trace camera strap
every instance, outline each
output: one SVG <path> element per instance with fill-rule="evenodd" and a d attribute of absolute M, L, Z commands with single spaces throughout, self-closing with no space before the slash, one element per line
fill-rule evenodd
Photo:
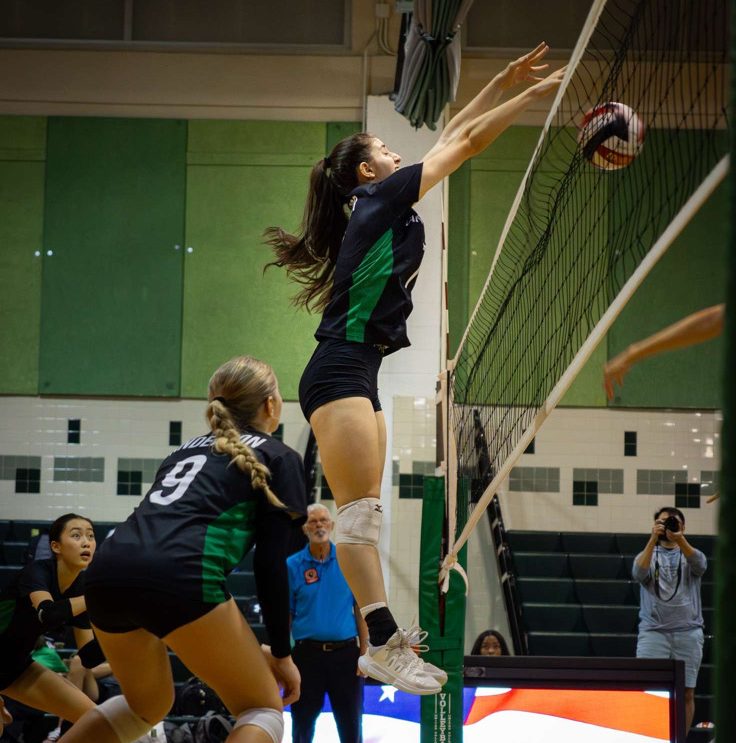
<path fill-rule="evenodd" d="M 673 592 L 670 597 L 665 599 L 660 595 L 659 582 L 660 569 L 658 555 L 659 548 L 655 546 L 655 560 L 654 583 L 654 588 L 657 598 L 665 603 L 671 601 L 678 592 L 681 580 L 682 572 L 682 555 L 680 552 L 679 556 L 677 574 L 677 581 Z"/>

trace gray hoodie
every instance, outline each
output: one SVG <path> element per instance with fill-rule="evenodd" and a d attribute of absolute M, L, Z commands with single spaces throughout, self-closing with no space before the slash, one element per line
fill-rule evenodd
<path fill-rule="evenodd" d="M 649 569 L 643 569 L 636 563 L 642 553 L 635 558 L 632 571 L 633 579 L 640 583 L 640 599 L 639 630 L 684 631 L 703 627 L 701 596 L 701 577 L 707 568 L 707 561 L 704 554 L 696 549 L 688 560 L 683 556 L 679 547 L 667 548 L 657 545 L 654 550 Z M 655 572 L 657 563 L 659 565 L 658 586 L 658 596 L 655 590 Z M 680 579 L 678 587 L 678 567 L 680 571 Z"/>

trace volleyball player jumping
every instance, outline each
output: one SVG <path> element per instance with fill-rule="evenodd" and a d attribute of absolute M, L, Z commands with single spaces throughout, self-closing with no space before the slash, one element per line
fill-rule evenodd
<path fill-rule="evenodd" d="M 286 559 L 295 517 L 306 514 L 306 491 L 300 455 L 270 435 L 278 427 L 282 402 L 274 372 L 268 365 L 250 357 L 238 357 L 222 365 L 210 378 L 206 414 L 211 432 L 186 442 L 162 462 L 153 486 L 131 516 L 100 547 L 93 569 L 87 572 L 86 598 L 91 621 L 124 695 L 112 698 L 88 713 L 61 740 L 65 743 L 132 743 L 170 712 L 174 698 L 174 686 L 167 648 L 171 648 L 192 672 L 216 691 L 236 721 L 228 743 L 280 743 L 283 733 L 282 704 L 289 704 L 299 697 L 300 678 L 290 654 L 288 577 Z M 271 643 L 270 651 L 263 651 L 225 585 L 225 576 L 256 543 L 254 569 L 258 594 Z M 284 687 L 284 699 L 280 697 L 277 681 Z"/>
<path fill-rule="evenodd" d="M 426 192 L 470 158 L 482 151 L 531 104 L 556 90 L 565 70 L 559 70 L 542 79 L 536 75 L 548 65 L 538 65 L 549 49 L 545 43 L 511 63 L 447 124 L 436 144 L 419 163 L 399 169 L 401 158 L 377 137 L 363 132 L 342 140 L 313 167 L 300 235 L 292 235 L 275 226 L 266 231 L 267 240 L 277 253 L 273 265 L 282 266 L 302 287 L 294 303 L 324 312 L 316 334 L 319 343 L 301 378 L 299 393 L 302 409 L 314 432 L 326 477 L 338 507 L 336 537 L 339 564 L 367 622 L 370 637 L 369 650 L 358 662 L 366 674 L 414 694 L 436 694 L 447 677 L 444 671 L 423 663 L 411 649 L 410 632 L 400 629 L 389 611 L 377 547 L 382 519 L 380 488 L 386 452 L 386 427 L 377 392 L 377 375 L 383 356 L 409 345 L 405 324 L 412 307 L 411 294 L 424 252 L 424 228 L 412 207 Z M 536 83 L 505 103 L 496 106 L 502 91 L 525 80 Z"/>

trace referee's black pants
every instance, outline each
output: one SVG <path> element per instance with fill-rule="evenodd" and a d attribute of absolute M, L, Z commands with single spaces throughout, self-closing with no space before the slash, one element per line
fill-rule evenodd
<path fill-rule="evenodd" d="M 316 720 L 322 708 L 326 692 L 329 698 L 341 743 L 362 743 L 363 679 L 356 674 L 359 648 L 354 644 L 330 650 L 324 650 L 312 641 L 297 641 L 292 653 L 292 657 L 301 674 L 301 698 L 291 705 L 293 743 L 312 743 Z"/>

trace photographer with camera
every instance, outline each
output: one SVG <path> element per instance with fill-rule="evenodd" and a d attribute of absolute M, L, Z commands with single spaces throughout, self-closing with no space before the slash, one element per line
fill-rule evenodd
<path fill-rule="evenodd" d="M 705 554 L 690 545 L 685 537 L 685 517 L 679 509 L 665 506 L 656 512 L 650 538 L 645 549 L 634 558 L 632 576 L 640 585 L 639 631 L 636 656 L 643 658 L 662 658 L 682 660 L 685 664 L 686 731 L 690 729 L 694 713 L 694 694 L 698 673 L 702 659 L 704 638 L 701 598 L 701 578 L 707 567 Z"/>

